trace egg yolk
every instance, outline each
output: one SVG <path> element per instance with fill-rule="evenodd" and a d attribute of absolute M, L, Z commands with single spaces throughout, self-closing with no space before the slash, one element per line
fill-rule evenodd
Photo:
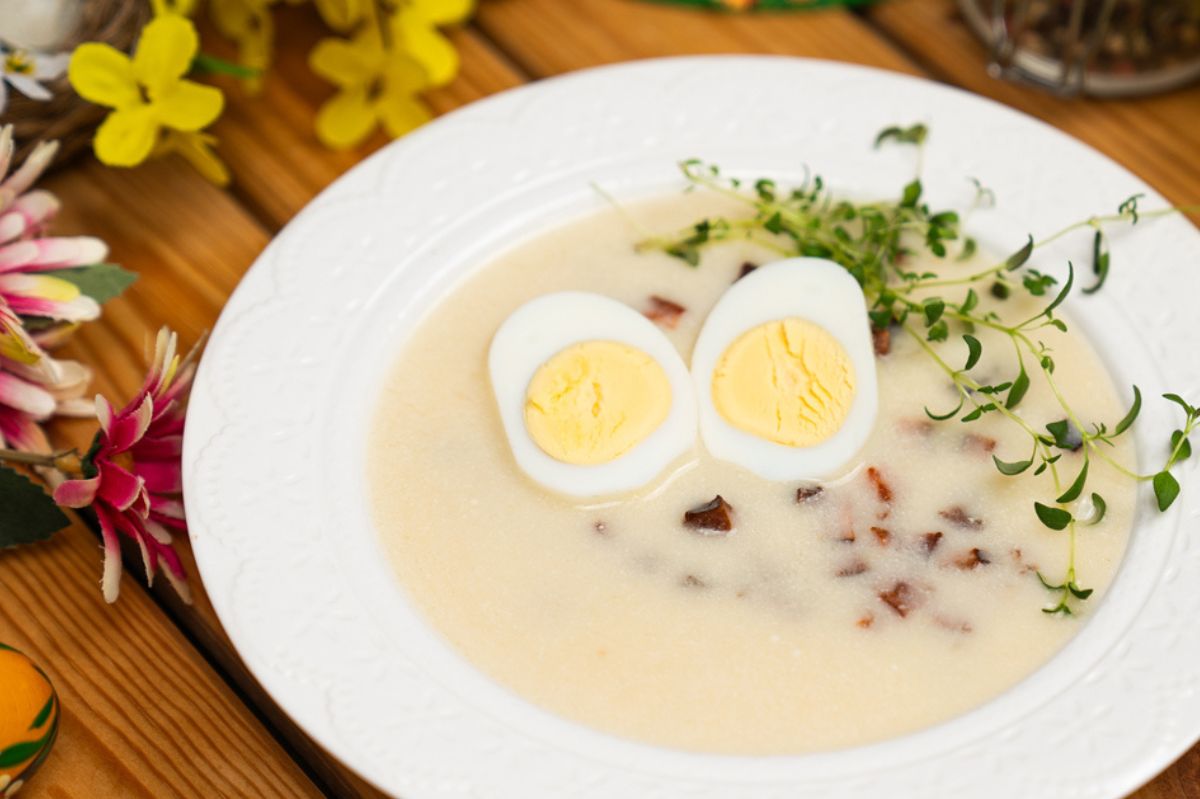
<path fill-rule="evenodd" d="M 671 387 L 663 369 L 652 357 L 634 347 L 610 341 L 588 341 L 573 345 L 557 353 L 538 369 L 527 387 L 524 418 L 530 437 L 546 454 L 567 464 L 592 465 L 608 462 L 624 454 L 653 432 L 667 417 L 671 403 Z"/>
<path fill-rule="evenodd" d="M 837 339 L 821 326 L 799 318 L 788 318 L 762 324 L 745 332 L 725 350 L 714 369 L 711 388 L 714 405 L 723 418 L 733 426 L 764 439 L 790 447 L 806 447 L 820 443 L 836 433 L 847 417 L 855 394 L 855 374 L 851 359 Z"/>

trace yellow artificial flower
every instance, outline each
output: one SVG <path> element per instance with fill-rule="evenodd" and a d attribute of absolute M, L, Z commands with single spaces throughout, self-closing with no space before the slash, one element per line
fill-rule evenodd
<path fill-rule="evenodd" d="M 202 132 L 191 132 L 167 130 L 154 150 L 154 155 L 159 156 L 174 152 L 181 156 L 204 177 L 217 186 L 226 186 L 230 182 L 231 176 L 228 168 L 212 149 L 217 140 L 213 135 Z"/>
<path fill-rule="evenodd" d="M 240 64 L 261 73 L 269 66 L 273 50 L 274 23 L 270 8 L 276 0 L 209 0 L 209 14 L 219 32 L 236 43 L 238 47 Z M 258 91 L 261 87 L 261 75 L 243 79 L 247 90 Z"/>
<path fill-rule="evenodd" d="M 151 0 L 152 9 L 155 16 L 160 16 L 171 14 L 187 17 L 191 16 L 196 9 L 197 0 Z"/>
<path fill-rule="evenodd" d="M 310 53 L 309 62 L 312 70 L 338 87 L 338 93 L 321 107 L 316 118 L 316 133 L 323 143 L 334 148 L 351 147 L 362 141 L 381 123 L 389 135 L 396 138 L 430 119 L 430 113 L 416 95 L 429 86 L 428 76 L 420 64 L 400 48 L 385 49 L 377 28 L 370 26 L 351 40 L 328 38 L 321 41 Z"/>
<path fill-rule="evenodd" d="M 459 23 L 469 16 L 473 7 L 473 0 L 402 0 L 395 14 L 392 27 L 400 44 L 425 70 L 433 87 L 448 84 L 457 73 L 459 65 L 458 52 L 446 36 L 437 27 Z"/>
<path fill-rule="evenodd" d="M 184 79 L 198 48 L 198 38 L 192 22 L 176 14 L 165 14 L 154 19 L 144 28 L 132 59 L 107 44 L 92 42 L 81 44 L 74 52 L 68 70 L 69 81 L 80 96 L 89 101 L 113 109 L 96 132 L 94 150 L 100 161 L 110 166 L 134 166 L 145 160 L 153 150 L 161 127 L 192 133 L 206 127 L 220 115 L 224 97 L 218 89 Z"/>
<path fill-rule="evenodd" d="M 314 0 L 315 6 L 327 25 L 337 31 L 347 31 L 367 17 L 368 13 L 373 11 L 373 5 L 378 0 Z"/>

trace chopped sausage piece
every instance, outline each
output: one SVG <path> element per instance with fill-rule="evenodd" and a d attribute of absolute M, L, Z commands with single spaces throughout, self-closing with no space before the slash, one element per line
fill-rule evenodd
<path fill-rule="evenodd" d="M 956 620 L 942 615 L 938 615 L 934 617 L 935 624 L 947 630 L 964 634 L 973 632 L 973 628 L 969 621 L 961 620 Z"/>
<path fill-rule="evenodd" d="M 883 478 L 879 470 L 874 467 L 868 467 L 866 474 L 868 479 L 874 486 L 879 501 L 886 503 L 891 503 L 894 495 L 891 487 Z"/>
<path fill-rule="evenodd" d="M 870 529 L 881 545 L 887 545 L 891 539 L 891 532 L 886 528 L 876 526 L 872 526 Z"/>
<path fill-rule="evenodd" d="M 706 588 L 708 583 L 692 574 L 686 574 L 681 580 L 681 585 L 688 588 Z"/>
<path fill-rule="evenodd" d="M 981 565 L 987 565 L 991 563 L 990 559 L 984 552 L 977 548 L 973 548 L 967 552 L 959 555 L 949 563 L 960 570 L 972 570 Z"/>
<path fill-rule="evenodd" d="M 964 450 L 986 454 L 993 453 L 997 446 L 997 442 L 994 438 L 973 433 L 968 433 L 963 437 L 962 446 Z"/>
<path fill-rule="evenodd" d="M 802 486 L 797 489 L 796 494 L 796 500 L 797 504 L 804 504 L 817 499 L 823 493 L 823 487 L 819 485 L 813 485 L 811 486 Z"/>
<path fill-rule="evenodd" d="M 685 306 L 657 295 L 651 295 L 649 299 L 652 307 L 643 313 L 647 318 L 668 329 L 676 329 L 682 314 L 686 312 Z"/>
<path fill-rule="evenodd" d="M 856 621 L 856 624 L 859 628 L 866 629 L 871 627 L 874 621 L 874 615 L 869 611 Z"/>
<path fill-rule="evenodd" d="M 938 547 L 944 534 L 938 530 L 933 532 L 928 532 L 922 535 L 920 541 L 920 545 L 922 550 L 927 556 L 932 554 Z"/>
<path fill-rule="evenodd" d="M 841 568 L 836 573 L 836 577 L 849 577 L 858 575 L 866 572 L 869 568 L 865 561 L 859 559 L 850 562 Z"/>
<path fill-rule="evenodd" d="M 724 533 L 733 529 L 732 513 L 734 508 L 718 494 L 713 500 L 685 512 L 683 522 L 685 526 L 701 532 L 706 535 Z"/>
<path fill-rule="evenodd" d="M 735 282 L 743 278 L 758 268 L 758 265 L 752 262 L 746 261 L 741 266 L 738 276 L 735 280 Z"/>
<path fill-rule="evenodd" d="M 958 527 L 965 529 L 978 530 L 983 526 L 983 520 L 968 514 L 966 510 L 961 506 L 956 505 L 938 512 L 941 517 Z"/>
<path fill-rule="evenodd" d="M 931 420 L 925 419 L 901 419 L 897 424 L 902 433 L 923 437 L 929 437 L 933 432 L 934 428 L 934 424 Z"/>
<path fill-rule="evenodd" d="M 1036 572 L 1038 568 L 1035 564 L 1029 563 L 1024 560 L 1021 548 L 1013 548 L 1010 553 L 1020 574 L 1027 574 L 1032 572 Z"/>
<path fill-rule="evenodd" d="M 920 596 L 907 582 L 899 581 L 890 589 L 879 593 L 880 600 L 890 607 L 896 614 L 903 618 L 917 608 L 920 603 Z"/>
<path fill-rule="evenodd" d="M 874 354 L 881 357 L 890 353 L 891 345 L 891 333 L 889 328 L 880 328 L 872 327 L 871 331 Z"/>

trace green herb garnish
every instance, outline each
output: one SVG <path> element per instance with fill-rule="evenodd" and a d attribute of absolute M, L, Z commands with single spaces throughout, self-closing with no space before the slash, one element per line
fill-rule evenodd
<path fill-rule="evenodd" d="M 1054 313 L 1076 287 L 1076 269 L 1069 263 L 1065 282 L 1026 266 L 1035 251 L 1077 230 L 1092 230 L 1092 282 L 1080 290 L 1087 295 L 1103 288 L 1112 264 L 1105 228 L 1197 209 L 1172 207 L 1142 212 L 1137 194 L 1120 203 L 1115 214 L 1090 217 L 1038 241 L 1033 236 L 1003 261 L 963 277 L 943 277 L 935 272 L 910 270 L 908 257 L 918 247 L 942 260 L 967 260 L 977 251 L 974 239 L 962 237 L 960 216 L 956 211 L 932 209 L 925 198 L 919 169 L 928 130 L 926 125 L 886 127 L 875 139 L 875 147 L 896 143 L 917 147 L 917 177 L 901 187 L 896 200 L 859 203 L 835 198 L 818 175 L 787 191 L 768 178 L 749 183 L 723 176 L 718 166 L 691 159 L 680 166 L 691 187 L 710 189 L 744 201 L 752 213 L 745 218 L 705 218 L 675 236 L 644 238 L 638 249 L 663 251 L 696 268 L 702 248 L 726 240 L 751 241 L 784 257 L 811 256 L 826 258 L 842 265 L 862 286 L 873 326 L 899 325 L 948 376 L 957 394 L 957 404 L 947 411 L 924 410 L 932 420 L 971 423 L 991 413 L 1003 417 L 1028 435 L 1029 457 L 1009 462 L 993 457 L 998 472 L 1008 476 L 1051 473 L 1055 498 L 1034 503 L 1034 515 L 1047 529 L 1065 532 L 1069 554 L 1063 580 L 1053 584 L 1039 574 L 1042 585 L 1059 596 L 1044 612 L 1067 615 L 1093 592 L 1078 585 L 1075 564 L 1078 524 L 1095 525 L 1103 520 L 1107 506 L 1103 496 L 1091 491 L 1091 518 L 1077 518 L 1067 506 L 1085 494 L 1091 460 L 1097 458 L 1133 480 L 1152 482 L 1158 508 L 1165 512 L 1181 491 L 1171 469 L 1191 455 L 1190 435 L 1200 426 L 1200 411 L 1175 393 L 1163 396 L 1183 409 L 1184 423 L 1173 432 L 1162 469 L 1141 475 L 1116 462 L 1106 450 L 1133 422 L 1141 408 L 1141 393 L 1135 385 L 1129 413 L 1111 428 L 1103 423 L 1085 424 L 1066 401 L 1055 380 L 1053 352 L 1038 338 L 1042 329 L 1068 330 Z M 995 383 L 977 379 L 973 373 L 983 353 L 983 344 L 972 334 L 980 328 L 993 330 L 1010 339 L 1013 358 L 1011 377 Z M 1014 411 L 1036 378 L 1050 390 L 1065 416 L 1041 432 Z M 984 290 L 1001 302 L 1018 290 L 1036 298 L 1050 298 L 1033 317 L 1014 323 L 977 306 Z M 942 357 L 939 345 L 953 334 L 965 342 L 969 354 L 962 368 L 955 368 Z M 994 205 L 995 195 L 975 179 L 975 208 Z M 1079 462 L 1073 478 L 1060 472 L 1062 453 L 1076 451 Z"/>

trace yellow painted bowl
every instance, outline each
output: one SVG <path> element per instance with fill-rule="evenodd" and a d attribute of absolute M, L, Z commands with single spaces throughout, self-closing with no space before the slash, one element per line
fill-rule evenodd
<path fill-rule="evenodd" d="M 59 705 L 57 696 L 47 676 L 27 656 L 0 642 L 0 724 L 0 797 L 9 798 L 22 786 L 47 757 L 56 738 L 59 720 Z"/>

